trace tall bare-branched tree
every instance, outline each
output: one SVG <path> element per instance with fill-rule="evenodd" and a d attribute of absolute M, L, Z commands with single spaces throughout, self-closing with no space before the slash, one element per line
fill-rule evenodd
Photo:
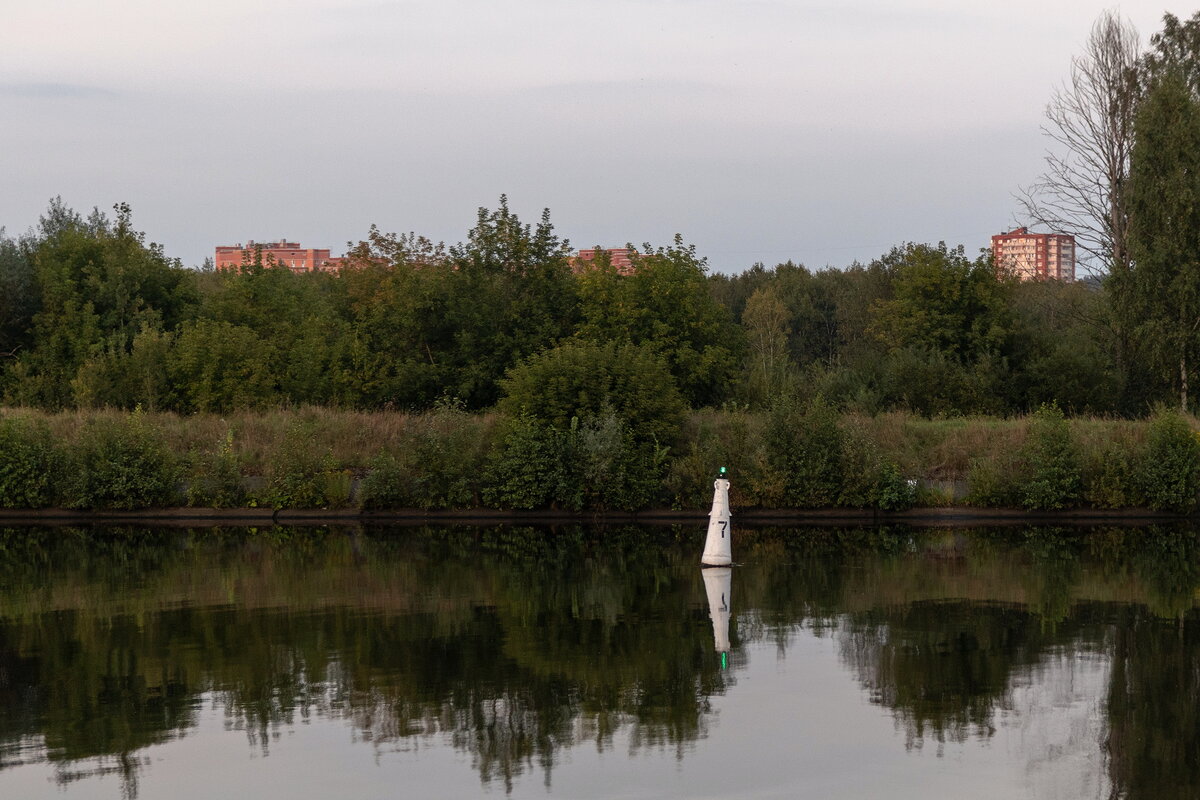
<path fill-rule="evenodd" d="M 1121 274 L 1129 271 L 1127 182 L 1134 136 L 1133 125 L 1140 90 L 1138 77 L 1139 37 L 1132 25 L 1111 10 L 1101 15 L 1093 26 L 1083 54 L 1072 59 L 1070 79 L 1056 90 L 1047 106 L 1043 132 L 1057 145 L 1046 154 L 1046 172 L 1031 186 L 1023 190 L 1021 198 L 1024 214 L 1031 222 L 1075 236 L 1085 269 L 1098 274 Z"/>

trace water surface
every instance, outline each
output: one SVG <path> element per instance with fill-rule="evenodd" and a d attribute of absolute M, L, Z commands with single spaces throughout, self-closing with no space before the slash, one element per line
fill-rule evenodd
<path fill-rule="evenodd" d="M 1193 604 L 1200 577 L 1200 539 L 1191 528 L 938 531 L 902 528 L 738 531 L 733 570 L 704 576 L 697 563 L 704 532 L 699 526 L 330 530 L 11 529 L 0 531 L 0 796 L 93 798 L 324 797 L 768 797 L 1183 798 L 1200 793 L 1200 619 Z"/>

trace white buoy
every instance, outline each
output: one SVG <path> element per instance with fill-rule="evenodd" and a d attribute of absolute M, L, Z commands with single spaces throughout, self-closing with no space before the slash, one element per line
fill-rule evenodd
<path fill-rule="evenodd" d="M 730 606 L 732 571 L 731 567 L 701 569 L 713 627 L 715 650 L 722 655 L 722 668 L 726 668 L 728 655 L 730 648 L 729 640 Z"/>
<path fill-rule="evenodd" d="M 712 507 L 710 514 L 705 547 L 702 557 L 702 566 L 711 567 L 726 567 L 732 565 L 731 542 L 731 530 L 728 491 L 731 483 L 724 477 L 726 469 L 722 466 L 720 476 L 714 483 L 714 494 Z"/>

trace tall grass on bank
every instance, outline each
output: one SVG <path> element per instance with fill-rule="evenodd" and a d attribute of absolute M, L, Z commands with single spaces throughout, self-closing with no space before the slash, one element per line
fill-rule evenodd
<path fill-rule="evenodd" d="M 960 503 L 1033 509 L 1146 507 L 1185 514 L 1195 510 L 1200 486 L 1200 441 L 1193 432 L 1198 421 L 1165 411 L 1149 421 L 1067 418 L 1051 406 L 1025 418 L 926 419 L 895 413 L 876 416 L 842 415 L 818 400 L 783 402 L 768 412 L 699 410 L 686 416 L 673 442 L 637 443 L 616 418 L 598 417 L 566 426 L 444 408 L 421 414 L 350 412 L 316 407 L 223 415 L 99 412 L 47 413 L 0 408 L 0 508 L 136 508 L 177 505 L 232 507 L 255 505 L 283 508 L 555 508 L 572 511 L 659 508 L 702 509 L 709 505 L 716 469 L 726 466 L 733 480 L 731 499 L 736 508 L 903 508 L 910 505 L 950 502 L 928 486 L 956 485 Z"/>
<path fill-rule="evenodd" d="M 480 506 L 488 452 L 493 446 L 494 415 L 473 415 L 457 409 L 447 408 L 408 418 L 400 436 L 390 446 L 384 445 L 370 458 L 362 488 L 361 505 L 366 508 L 395 508 L 448 509 Z"/>

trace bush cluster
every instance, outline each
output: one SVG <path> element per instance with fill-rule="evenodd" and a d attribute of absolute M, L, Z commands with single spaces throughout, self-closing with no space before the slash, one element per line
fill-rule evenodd
<path fill-rule="evenodd" d="M 1106 442 L 1086 453 L 1056 406 L 1043 406 L 1030 419 L 1024 445 L 1016 453 L 993 452 L 972 461 L 967 502 L 982 506 L 1022 506 L 1031 510 L 1062 509 L 1086 504 L 1100 508 L 1148 507 L 1153 510 L 1190 514 L 1200 501 L 1200 440 L 1183 417 L 1173 411 L 1161 411 L 1148 423 L 1146 442 L 1134 446 Z"/>
<path fill-rule="evenodd" d="M 585 419 L 582 424 L 577 416 L 563 429 L 529 416 L 514 419 L 491 454 L 486 473 L 485 503 L 500 508 L 520 509 L 553 508 L 572 511 L 617 509 L 631 511 L 653 505 L 660 497 L 668 450 L 652 441 L 638 440 L 626 423 L 610 410 Z"/>
<path fill-rule="evenodd" d="M 318 445 L 314 422 L 295 423 L 287 432 L 276 458 L 269 464 L 265 487 L 260 497 L 262 504 L 280 508 L 339 508 L 350 504 L 353 483 L 350 471 L 340 468 L 332 453 Z"/>
<path fill-rule="evenodd" d="M 250 500 L 243 477 L 241 459 L 234 446 L 234 434 L 228 430 L 216 447 L 208 450 L 192 449 L 186 460 L 186 473 L 187 477 L 186 498 L 189 505 L 218 508 L 232 508 L 245 505 Z"/>
<path fill-rule="evenodd" d="M 0 508 L 43 508 L 51 505 L 55 498 L 54 476 L 58 474 L 61 455 L 54 446 L 49 431 L 45 425 L 22 418 L 0 419 Z"/>
<path fill-rule="evenodd" d="M 909 507 L 915 498 L 915 488 L 903 478 L 897 465 L 885 458 L 868 436 L 862 431 L 844 424 L 837 412 L 818 395 L 806 403 L 790 398 L 777 403 L 769 413 L 763 438 L 765 461 L 763 498 L 768 504 L 782 507 L 815 508 L 838 506 L 897 510 Z"/>
<path fill-rule="evenodd" d="M 1082 488 L 1082 473 L 1078 446 L 1074 440 L 1061 410 L 1056 405 L 1043 405 L 1031 418 L 1027 441 L 1019 456 L 1024 468 L 1019 484 L 1019 498 L 1022 506 L 1028 509 L 1061 509 L 1078 503 Z"/>
<path fill-rule="evenodd" d="M 592 398 L 567 420 L 526 412 L 512 416 L 471 414 L 452 404 L 422 415 L 389 417 L 388 439 L 358 458 L 370 436 L 351 439 L 347 425 L 312 414 L 276 419 L 270 436 L 248 434 L 246 419 L 216 426 L 197 420 L 204 434 L 181 447 L 170 431 L 174 421 L 140 413 L 73 418 L 69 426 L 30 414 L 0 417 L 0 508 L 132 509 L 175 505 L 290 508 L 557 509 L 569 512 L 707 507 L 716 468 L 728 467 L 735 508 L 903 508 L 933 502 L 948 483 L 966 477 L 968 504 L 1045 510 L 1078 507 L 1113 508 L 1140 507 L 1176 513 L 1193 513 L 1200 499 L 1200 441 L 1183 416 L 1162 411 L 1146 424 L 1114 428 L 1097 422 L 1069 423 L 1060 409 L 1050 404 L 1023 421 L 985 421 L 934 427 L 842 416 L 818 397 L 780 402 L 768 414 L 710 410 L 689 414 L 673 439 L 660 441 L 665 430 L 638 404 L 615 406 Z M 937 474 L 927 465 L 954 462 L 953 470 Z M 914 451 L 932 453 L 924 465 L 914 465 Z M 947 448 L 948 430 L 959 436 L 957 450 Z"/>
<path fill-rule="evenodd" d="M 67 468 L 62 487 L 64 505 L 71 508 L 127 510 L 177 504 L 180 496 L 179 481 L 181 473 L 179 460 L 167 446 L 160 432 L 148 422 L 139 410 L 122 418 L 99 417 L 86 425 L 66 455 Z"/>
<path fill-rule="evenodd" d="M 1150 508 L 1186 513 L 1195 510 L 1200 489 L 1200 443 L 1184 419 L 1174 413 L 1164 412 L 1157 415 L 1150 423 L 1147 442 L 1140 472 L 1143 481 L 1141 491 Z"/>
<path fill-rule="evenodd" d="M 480 505 L 483 472 L 491 441 L 491 432 L 481 424 L 478 416 L 469 414 L 457 407 L 445 407 L 416 418 L 408 428 L 403 446 L 377 454 L 369 463 L 362 487 L 361 503 L 364 508 L 410 508 L 433 509 L 469 508 Z"/>

